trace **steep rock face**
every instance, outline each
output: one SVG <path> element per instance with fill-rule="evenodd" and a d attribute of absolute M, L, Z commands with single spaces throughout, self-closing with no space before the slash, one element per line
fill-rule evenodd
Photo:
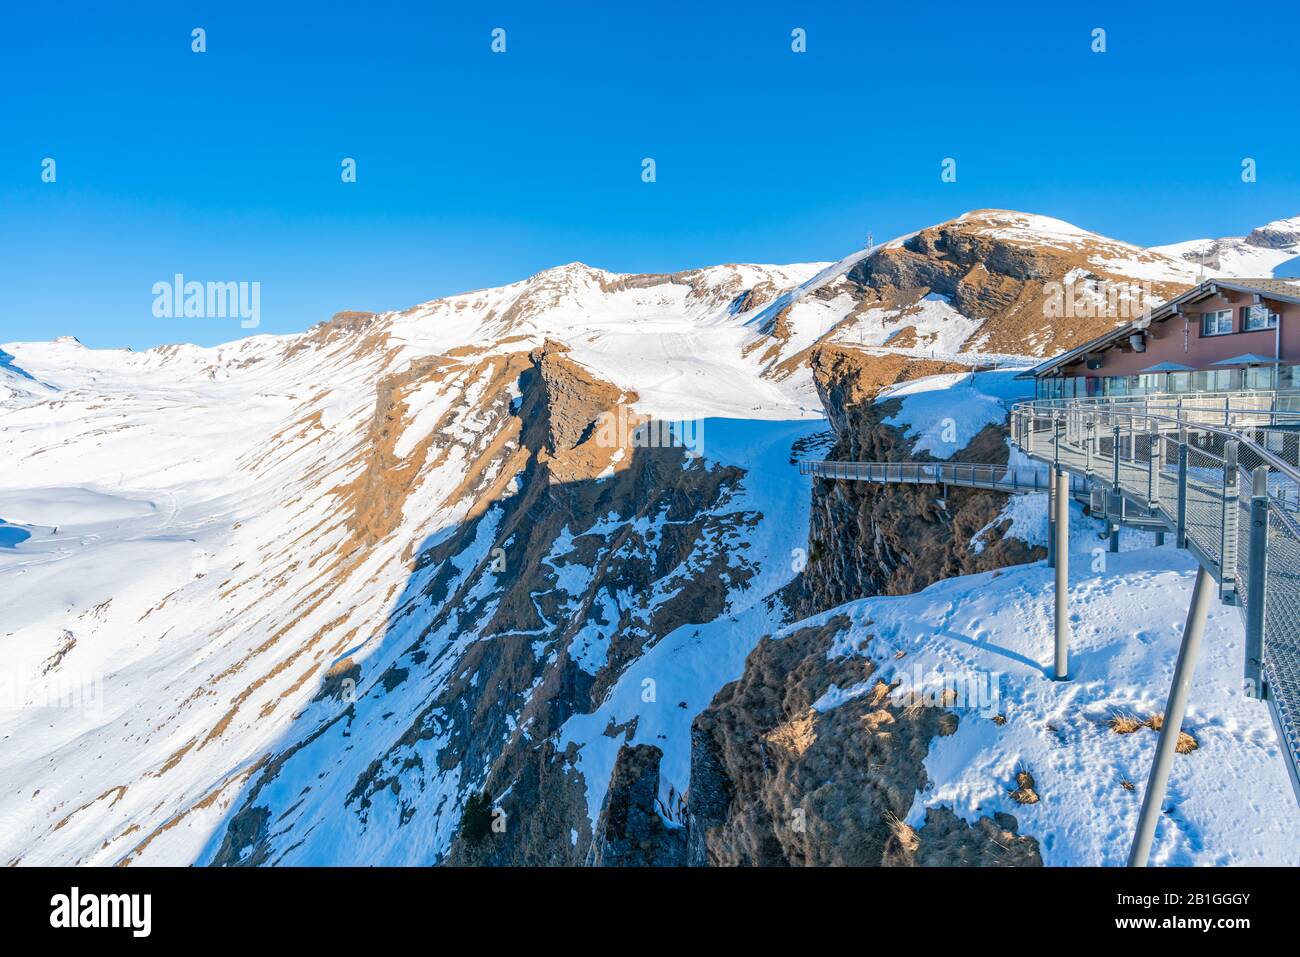
<path fill-rule="evenodd" d="M 620 750 L 586 863 L 590 866 L 678 866 L 685 863 L 686 831 L 680 827 L 671 827 L 666 824 L 658 806 L 660 749 L 649 745 L 623 746 Z"/>
<path fill-rule="evenodd" d="M 1151 296 L 1163 301 L 1187 289 L 1194 277 L 1170 258 L 1075 229 L 1054 236 L 1033 217 L 1001 210 L 983 210 L 922 230 L 897 245 L 889 246 L 859 264 L 845 276 L 864 309 L 880 303 L 907 305 L 926 293 L 945 296 L 963 316 L 981 323 L 976 334 L 965 342 L 962 350 L 1025 355 L 1045 355 L 1071 348 L 1108 330 L 1128 317 L 1093 309 L 1077 309 L 1074 315 L 1050 317 L 1059 288 L 1049 283 L 1109 283 L 1130 287 L 1145 272 L 1161 277 L 1151 283 Z"/>
<path fill-rule="evenodd" d="M 828 658 L 832 640 L 849 625 L 845 617 L 831 617 L 825 624 L 796 629 L 778 640 L 764 639 L 751 653 L 741 678 L 722 689 L 693 725 L 690 800 L 689 861 L 695 865 L 824 866 L 828 865 L 1041 864 L 1035 840 L 1016 835 L 1017 823 L 1006 814 L 971 825 L 947 813 L 932 813 L 924 826 L 915 830 L 903 823 L 917 791 L 926 787 L 924 761 L 933 737 L 954 733 L 959 721 L 953 711 L 895 700 L 893 687 L 878 680 L 871 692 L 825 710 L 814 706 L 833 687 L 849 688 L 869 680 L 877 668 L 869 657 Z"/>
<path fill-rule="evenodd" d="M 354 849 L 379 839 L 387 854 L 402 860 L 481 865 L 583 863 L 592 841 L 583 782 L 572 747 L 557 747 L 555 734 L 570 716 L 591 710 L 630 662 L 682 623 L 711 620 L 722 612 L 730 591 L 743 585 L 752 571 L 736 541 L 759 516 L 726 507 L 742 470 L 689 458 L 681 447 L 642 447 L 630 433 L 611 446 L 601 418 L 633 398 L 570 360 L 563 345 L 548 343 L 530 353 L 495 357 L 484 431 L 474 438 L 480 460 L 450 497 L 465 496 L 475 502 L 465 521 L 412 550 L 410 579 L 387 624 L 396 646 L 361 665 L 349 664 L 355 699 L 323 703 L 298 723 L 299 736 L 262 765 L 230 820 L 212 863 L 290 863 L 296 854 L 325 853 L 341 861 L 361 852 L 346 846 L 326 851 L 313 844 L 322 822 L 349 835 Z M 595 858 L 608 863 L 637 858 L 654 810 L 644 796 L 658 787 L 654 760 L 635 750 L 615 777 L 618 787 Z M 366 535 L 382 534 L 387 517 L 400 511 L 401 495 L 379 495 L 374 484 L 401 476 L 401 463 L 392 459 L 406 381 L 381 386 L 374 419 L 379 450 L 357 481 Z M 460 809 L 472 794 L 486 794 L 503 825 L 465 840 Z M 440 368 L 436 362 L 413 368 L 413 380 L 425 381 Z M 418 446 L 407 455 L 434 456 L 435 449 Z"/>
<path fill-rule="evenodd" d="M 883 485 L 814 479 L 808 558 L 796 606 L 804 617 L 853 599 L 879 594 L 908 594 L 941 579 L 1037 560 L 1044 552 L 1015 538 L 1002 538 L 997 527 L 981 538 L 980 549 L 971 543 L 974 536 L 997 518 L 1007 499 L 1002 493 L 952 487 L 945 497 L 935 486 Z M 920 458 L 898 428 L 882 423 L 898 411 L 898 401 L 871 401 L 884 385 L 961 368 L 898 356 L 872 356 L 853 350 L 826 348 L 814 357 L 814 375 L 836 438 L 825 458 L 846 461 L 908 461 Z M 1006 464 L 1008 453 L 1004 429 L 990 424 L 974 435 L 951 458 L 956 461 Z"/>

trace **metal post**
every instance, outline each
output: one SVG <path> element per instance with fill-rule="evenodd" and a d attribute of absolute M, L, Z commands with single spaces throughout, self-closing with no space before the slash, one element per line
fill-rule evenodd
<path fill-rule="evenodd" d="M 1165 533 L 1162 529 L 1155 532 L 1155 547 L 1163 547 L 1165 543 Z"/>
<path fill-rule="evenodd" d="M 1238 520 L 1240 509 L 1238 497 L 1238 442 L 1235 438 L 1224 441 L 1224 465 L 1221 510 L 1220 575 L 1220 594 L 1225 603 L 1236 604 L 1236 555 L 1238 547 Z"/>
<path fill-rule="evenodd" d="M 1187 548 L 1186 534 L 1188 459 L 1187 432 L 1185 428 L 1180 428 L 1180 438 L 1178 452 L 1178 473 L 1176 527 L 1176 548 L 1183 549 Z"/>
<path fill-rule="evenodd" d="M 1269 504 L 1267 488 L 1268 466 L 1260 465 L 1252 471 L 1251 522 L 1247 563 L 1247 586 L 1246 607 L 1244 689 L 1248 697 L 1258 698 L 1262 696 L 1262 659 L 1266 606 L 1269 521 Z"/>
<path fill-rule="evenodd" d="M 1159 490 L 1163 449 L 1163 441 L 1156 423 L 1148 421 L 1148 443 L 1147 454 L 1148 476 L 1148 497 L 1152 507 L 1158 506 L 1160 495 Z"/>
<path fill-rule="evenodd" d="M 1112 428 L 1112 485 L 1110 493 L 1106 499 L 1106 515 L 1110 539 L 1108 548 L 1111 553 L 1119 553 L 1119 523 L 1117 515 L 1116 504 L 1121 497 L 1120 488 L 1120 458 L 1122 449 L 1121 442 L 1121 428 L 1117 419 Z"/>
<path fill-rule="evenodd" d="M 1055 607 L 1054 611 L 1055 637 L 1055 680 L 1065 680 L 1068 676 L 1068 652 L 1069 624 L 1067 616 L 1068 578 L 1069 475 L 1058 466 L 1055 470 L 1056 480 L 1055 513 Z"/>
<path fill-rule="evenodd" d="M 1120 425 L 1116 424 L 1112 430 L 1112 484 L 1117 492 L 1118 491 L 1120 480 L 1121 433 Z"/>
<path fill-rule="evenodd" d="M 1048 568 L 1054 568 L 1056 563 L 1056 513 L 1055 509 L 1056 487 L 1055 471 L 1057 467 L 1053 467 L 1049 470 L 1047 483 L 1048 503 Z"/>
<path fill-rule="evenodd" d="M 1186 709 L 1189 692 L 1204 631 L 1207 612 L 1213 596 L 1213 578 L 1204 566 L 1199 565 L 1179 653 L 1154 759 L 1128 861 L 1129 867 L 1143 867 L 1147 865 L 1157 822 L 1166 793 L 1173 758 Z"/>

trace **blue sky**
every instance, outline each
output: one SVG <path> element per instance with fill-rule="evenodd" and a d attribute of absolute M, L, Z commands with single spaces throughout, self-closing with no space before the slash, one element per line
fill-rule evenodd
<path fill-rule="evenodd" d="M 158 2 L 5 4 L 0 23 L 0 342 L 76 334 L 86 345 L 143 348 L 175 340 L 211 344 L 247 334 L 234 319 L 155 319 L 151 286 L 180 272 L 188 279 L 261 282 L 261 332 L 296 332 L 342 309 L 398 309 L 441 295 L 510 281 L 572 259 L 617 271 L 669 271 L 727 261 L 787 262 L 837 258 L 861 244 L 868 229 L 882 239 L 980 207 L 1009 207 L 1053 215 L 1141 245 L 1242 232 L 1271 219 L 1300 214 L 1300 126 L 1294 122 L 1299 75 L 1296 4 L 1256 4 L 1242 17 L 1218 4 L 1052 3 L 982 5 L 926 2 L 672 4 L 537 2 L 515 4 Z M 342 158 L 357 159 L 357 183 L 340 182 Z M 957 183 L 940 182 L 942 158 L 957 159 Z M 1241 183 L 1241 159 L 1257 160 L 1258 182 Z M 192 28 L 207 30 L 207 53 L 190 52 Z M 792 28 L 807 30 L 807 53 L 790 52 Z M 1107 30 L 1107 53 L 1090 52 L 1092 28 Z M 492 28 L 506 29 L 507 53 L 490 52 Z M 656 159 L 657 183 L 641 182 L 642 158 Z M 41 183 L 43 158 L 57 160 L 57 182 Z"/>

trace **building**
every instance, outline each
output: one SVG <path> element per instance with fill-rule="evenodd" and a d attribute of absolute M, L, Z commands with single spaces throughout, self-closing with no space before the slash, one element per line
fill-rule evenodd
<path fill-rule="evenodd" d="M 1248 390 L 1300 390 L 1300 280 L 1266 279 L 1213 279 L 1200 284 L 1145 315 L 1022 373 L 1018 378 L 1034 378 L 1038 398 L 1071 398 L 1081 396 L 1128 395 L 1162 392 L 1185 393 Z"/>

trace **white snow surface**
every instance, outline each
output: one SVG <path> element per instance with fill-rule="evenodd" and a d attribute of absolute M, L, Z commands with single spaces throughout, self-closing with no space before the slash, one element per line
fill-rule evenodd
<path fill-rule="evenodd" d="M 830 650 L 832 655 L 864 654 L 880 664 L 876 677 L 934 693 L 942 687 L 987 689 L 958 701 L 959 726 L 954 735 L 933 739 L 925 764 L 929 785 L 915 800 L 906 822 L 921 829 L 927 808 L 947 806 L 967 820 L 1003 811 L 1017 818 L 1020 833 L 1036 837 L 1047 865 L 1124 865 L 1158 735 L 1145 727 L 1125 736 L 1112 731 L 1107 722 L 1116 715 L 1146 716 L 1163 713 L 1195 572 L 1194 559 L 1169 545 L 1156 549 L 1145 534 L 1125 532 L 1122 552 L 1107 554 L 1098 524 L 1082 517 L 1076 505 L 1072 521 L 1070 602 L 1072 634 L 1069 681 L 1052 680 L 1052 575 L 1044 562 L 942 581 L 913 596 L 868 598 L 841 606 L 795 626 L 816 625 L 842 613 L 853 621 Z M 1238 609 L 1216 604 L 1211 610 L 1184 728 L 1197 738 L 1199 749 L 1177 757 L 1150 861 L 1156 865 L 1300 865 L 1300 817 L 1266 705 L 1241 693 L 1243 629 Z M 1021 769 L 1032 773 L 1041 802 L 1023 806 L 1010 797 Z M 1040 520 L 1032 538 L 1045 538 L 1045 496 L 1024 496 L 1024 508 L 1036 499 Z M 852 698 L 843 690 L 822 708 Z"/>
<path fill-rule="evenodd" d="M 749 586 L 731 593 L 724 616 L 676 629 L 630 666 L 593 713 L 571 718 L 561 736 L 579 746 L 590 815 L 599 810 L 619 739 L 603 735 L 610 723 L 638 719 L 635 739 L 663 748 L 662 797 L 680 794 L 689 779 L 689 722 L 739 670 L 758 636 L 777 629 L 782 608 L 762 600 L 790 579 L 807 534 L 808 489 L 790 463 L 790 443 L 825 427 L 808 375 L 764 376 L 761 328 L 783 295 L 792 334 L 781 359 L 813 343 L 854 308 L 834 285 L 867 251 L 831 263 L 719 266 L 671 277 L 628 277 L 572 263 L 505 287 L 449 297 L 374 320 L 394 351 L 362 347 L 357 337 L 255 336 L 213 348 L 171 346 L 140 352 L 86 349 L 74 340 L 0 344 L 0 519 L 30 536 L 0 550 L 0 862 L 34 864 L 191 863 L 210 859 L 260 760 L 327 715 L 334 702 L 315 699 L 322 669 L 350 657 L 365 666 L 362 694 L 384 695 L 372 686 L 427 622 L 422 613 L 389 619 L 417 587 L 406 547 L 446 536 L 466 519 L 468 505 L 443 500 L 466 476 L 460 449 L 414 476 L 399 526 L 321 597 L 323 570 L 347 540 L 334 490 L 357 478 L 375 405 L 375 382 L 417 359 L 469 346 L 503 354 L 560 340 L 596 375 L 638 395 L 637 410 L 663 418 L 704 418 L 706 462 L 743 466 L 742 503 L 765 516 L 734 546 L 757 571 Z M 1024 759 L 1042 776 L 1043 804 L 1016 811 L 1026 832 L 1049 836 L 1051 860 L 1111 860 L 1114 852 L 1095 843 L 1107 814 L 1090 823 L 1055 797 L 1097 787 L 1126 814 L 1133 794 L 1104 791 L 1104 773 L 1139 774 L 1154 736 L 1144 731 L 1104 748 L 1071 707 L 1158 706 L 1171 634 L 1189 574 L 1183 556 L 1165 549 L 1141 572 L 1142 552 L 1110 557 L 1109 569 L 1133 574 L 1077 578 L 1075 608 L 1097 598 L 1101 625 L 1080 624 L 1077 682 L 1037 684 L 1042 635 L 1030 631 L 1049 588 L 1040 566 L 942 583 L 906 599 L 875 599 L 871 618 L 950 623 L 914 637 L 943 661 L 996 652 L 951 637 L 978 622 L 1019 655 L 1016 715 L 995 738 L 971 720 L 933 749 L 935 791 L 917 801 L 950 800 L 964 813 L 1001 804 L 1005 762 Z M 1233 610 L 1218 610 L 1192 706 L 1202 750 L 1180 759 L 1173 794 L 1188 824 L 1184 841 L 1162 830 L 1156 853 L 1176 861 L 1249 860 L 1280 857 L 1296 827 L 1272 733 L 1255 702 L 1237 702 L 1228 677 Z M 431 863 L 449 844 L 465 783 L 478 781 L 483 768 L 458 767 L 435 778 L 422 795 L 431 811 L 398 826 L 396 805 L 379 794 L 363 829 L 351 815 L 328 815 L 332 795 L 304 790 L 327 771 L 353 781 L 411 720 L 420 696 L 349 728 L 337 721 L 313 748 L 299 750 L 264 796 L 310 823 L 311 844 L 286 855 L 285 863 Z M 1006 372 L 907 383 L 897 418 L 923 449 L 942 457 L 947 446 L 932 431 L 950 416 L 961 440 L 1004 415 L 1011 388 Z M 468 378 L 445 390 L 421 387 L 408 396 L 407 427 L 394 453 L 401 460 L 444 418 L 448 436 L 473 440 L 484 425 L 462 399 L 487 385 Z M 964 319 L 934 298 L 909 317 L 877 317 L 880 351 L 899 320 L 935 337 L 921 351 L 955 347 Z M 491 513 L 454 567 L 466 576 L 490 546 Z M 1041 727 L 1061 715 L 1081 747 L 1056 754 Z M 457 645 L 417 676 L 431 695 L 464 648 Z M 1032 217 L 1010 226 L 1069 242 L 1081 231 Z M 565 564 L 559 542 L 550 560 L 564 589 L 576 587 L 584 571 Z M 1018 582 L 1023 593 L 995 608 L 985 597 Z M 426 767 L 436 768 L 441 739 L 417 746 Z M 743 310 L 740 297 L 760 285 L 772 299 Z M 579 657 L 594 668 L 601 638 L 591 634 Z M 1014 533 L 1034 536 L 1029 515 L 1010 513 Z M 908 639 L 905 631 L 874 639 L 868 653 Z M 1234 801 L 1234 824 L 1211 810 Z M 646 677 L 656 680 L 654 701 L 644 699 Z M 557 653 L 539 633 L 538 656 Z"/>
<path fill-rule="evenodd" d="M 941 374 L 918 378 L 882 390 L 876 397 L 877 404 L 895 399 L 901 400 L 899 412 L 883 420 L 886 425 L 903 428 L 905 437 L 914 439 L 913 452 L 928 453 L 936 458 L 948 459 L 965 446 L 988 424 L 1005 422 L 1012 402 L 1032 396 L 1032 383 L 1015 379 L 1018 369 L 979 372 Z"/>
<path fill-rule="evenodd" d="M 1207 279 L 1215 276 L 1248 278 L 1261 278 L 1274 276 L 1278 267 L 1300 257 L 1300 216 L 1270 222 L 1246 236 L 1191 240 L 1160 246 L 1150 247 L 1151 251 L 1186 260 L 1203 268 Z"/>

